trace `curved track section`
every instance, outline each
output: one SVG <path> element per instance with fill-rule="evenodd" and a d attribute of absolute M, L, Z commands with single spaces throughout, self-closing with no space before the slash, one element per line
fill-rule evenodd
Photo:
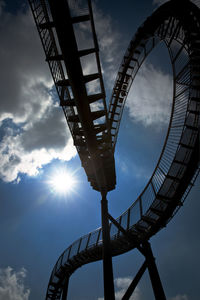
<path fill-rule="evenodd" d="M 132 83 L 140 67 L 147 56 L 156 45 L 161 41 L 165 43 L 169 51 L 173 72 L 174 87 L 171 118 L 167 135 L 162 152 L 156 167 L 145 189 L 128 210 L 117 219 L 119 223 L 132 237 L 132 241 L 126 239 L 113 224 L 110 225 L 112 256 L 118 255 L 134 248 L 142 242 L 147 240 L 169 222 L 186 198 L 198 174 L 199 154 L 199 125 L 200 103 L 200 11 L 194 4 L 187 0 L 181 1 L 184 8 L 180 10 L 178 1 L 173 0 L 163 5 L 149 17 L 139 29 L 128 47 L 119 71 L 113 91 L 109 109 L 109 119 L 112 132 L 112 147 L 114 148 L 125 101 Z M 85 236 L 81 237 L 61 254 L 52 272 L 47 290 L 46 299 L 61 299 L 63 293 L 66 293 L 65 286 L 70 276 L 76 269 L 85 264 L 102 259 L 102 232 L 100 228 Z"/>
<path fill-rule="evenodd" d="M 92 187 L 98 191 L 109 191 L 115 188 L 116 179 L 115 172 L 115 166 L 113 150 L 111 146 L 111 137 L 110 133 L 103 81 L 100 64 L 98 44 L 94 25 L 92 9 L 90 0 L 84 1 L 69 1 L 63 0 L 57 1 L 51 0 L 47 1 L 43 0 L 29 0 L 30 5 L 46 56 L 60 101 L 62 107 L 81 161 Z M 82 27 L 85 30 L 81 33 L 86 35 L 90 47 L 89 49 L 79 37 Z M 90 67 L 85 66 L 90 62 Z"/>

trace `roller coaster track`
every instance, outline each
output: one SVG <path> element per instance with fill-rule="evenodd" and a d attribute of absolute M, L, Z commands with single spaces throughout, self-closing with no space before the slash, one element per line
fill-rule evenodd
<path fill-rule="evenodd" d="M 60 99 L 60 103 L 62 107 L 76 147 L 82 163 L 92 187 L 99 191 L 105 190 L 109 191 L 115 188 L 115 168 L 113 152 L 111 145 L 111 140 L 105 98 L 105 94 L 99 58 L 99 50 L 94 25 L 90 1 L 87 6 L 80 9 L 72 0 L 70 8 L 66 0 L 59 1 L 59 6 L 56 1 L 33 0 L 35 1 L 29 1 L 46 56 L 46 60 L 49 64 L 52 76 Z M 86 48 L 81 43 L 78 43 L 78 36 L 75 30 L 83 24 L 87 27 L 91 48 Z M 96 71 L 88 73 L 83 67 L 85 58 L 94 64 L 93 69 Z M 95 93 L 91 91 L 94 85 L 97 92 Z"/>
<path fill-rule="evenodd" d="M 169 222 L 183 203 L 192 187 L 199 172 L 200 80 L 200 11 L 198 6 L 188 0 L 183 0 L 181 4 L 185 8 L 180 10 L 180 4 L 177 0 L 172 0 L 159 7 L 143 24 L 138 30 L 130 43 L 123 59 L 115 82 L 109 107 L 107 112 L 103 82 L 98 52 L 99 53 L 90 0 L 85 7 L 79 7 L 77 1 L 47 1 L 29 0 L 30 4 L 55 84 L 73 139 L 82 163 L 92 187 L 100 192 L 115 189 L 115 179 L 114 151 L 123 110 L 127 96 L 136 75 L 149 53 L 161 42 L 165 44 L 168 50 L 173 72 L 173 94 L 171 115 L 168 130 L 162 151 L 154 172 L 142 193 L 133 203 L 116 221 L 124 229 L 126 235 L 111 221 L 110 226 L 111 250 L 112 256 L 119 255 L 139 246 L 143 242 L 147 241 Z M 102 259 L 102 227 L 77 240 L 62 253 L 53 269 L 47 290 L 46 299 L 65 299 L 64 290 L 71 274 L 78 268 L 85 264 Z M 80 49 L 77 40 L 76 31 L 85 23 L 90 30 L 90 36 L 94 43 L 94 47 L 87 49 Z M 96 68 L 96 73 L 85 74 L 82 57 L 91 57 L 95 58 Z M 90 94 L 89 82 L 97 86 L 98 93 Z"/>

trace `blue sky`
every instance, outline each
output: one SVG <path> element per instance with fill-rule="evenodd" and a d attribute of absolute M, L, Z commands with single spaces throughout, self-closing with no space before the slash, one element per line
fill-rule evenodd
<path fill-rule="evenodd" d="M 26 1 L 8 1 L 0 1 L 0 35 L 1 39 L 0 50 L 0 96 L 1 100 L 0 111 L 0 188 L 1 192 L 0 209 L 0 238 L 1 242 L 0 253 L 0 300 L 40 300 L 44 299 L 51 271 L 59 255 L 76 239 L 100 226 L 100 195 L 91 189 L 74 148 L 66 122 L 53 87 L 52 81 L 36 29 Z M 110 213 L 116 217 L 129 207 L 143 189 L 156 164 L 165 135 L 169 118 L 171 91 L 171 72 L 166 50 L 160 45 L 150 56 L 139 73 L 128 98 L 121 125 L 115 154 L 117 177 L 117 186 L 115 191 L 110 192 L 108 196 Z M 152 246 L 168 300 L 199 300 L 199 295 L 200 251 L 198 214 L 200 207 L 199 178 L 184 205 L 168 226 L 152 238 Z M 99 0 L 94 2 L 95 22 L 100 45 L 107 99 L 109 99 L 120 62 L 130 40 L 140 25 L 162 1 L 113 1 Z M 71 276 L 69 291 L 69 300 L 95 300 L 103 298 L 102 263 L 98 262 L 83 267 Z M 122 256 L 113 259 L 113 264 L 117 296 L 119 298 L 125 288 L 138 269 L 144 258 L 134 250 Z M 48 183 L 49 179 L 59 168 L 66 168 L 70 174 L 74 173 L 78 181 L 74 191 L 64 196 L 56 193 Z M 145 275 L 133 296 L 133 300 L 152 300 L 153 296 L 148 274 Z"/>

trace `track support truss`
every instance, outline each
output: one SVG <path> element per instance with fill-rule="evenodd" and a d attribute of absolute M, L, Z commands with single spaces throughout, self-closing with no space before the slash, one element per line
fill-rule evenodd
<path fill-rule="evenodd" d="M 154 294 L 155 298 L 155 300 L 166 300 L 166 298 L 162 284 L 157 267 L 155 262 L 155 258 L 152 251 L 150 243 L 146 241 L 137 246 L 137 249 L 144 255 L 145 259 L 145 261 L 139 270 L 131 283 L 128 288 L 126 292 L 122 298 L 122 300 L 129 300 L 139 282 L 143 275 L 147 268 L 149 273 L 149 274 Z M 127 233 L 121 225 L 109 214 L 108 213 L 108 218 L 125 236 L 130 243 L 133 242 L 131 235 Z"/>
<path fill-rule="evenodd" d="M 155 298 L 155 300 L 166 300 L 166 298 L 163 287 L 161 281 L 158 271 L 155 261 L 155 257 L 153 255 L 150 243 L 148 242 L 146 242 L 142 244 L 142 247 L 138 247 L 139 251 L 144 255 L 146 259 L 146 263 L 148 270 L 152 286 Z"/>

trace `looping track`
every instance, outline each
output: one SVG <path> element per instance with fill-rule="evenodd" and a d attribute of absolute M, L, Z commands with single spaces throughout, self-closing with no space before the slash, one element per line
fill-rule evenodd
<path fill-rule="evenodd" d="M 173 74 L 173 93 L 171 117 L 165 142 L 156 167 L 146 187 L 139 197 L 133 202 L 132 206 L 117 219 L 119 223 L 131 236 L 132 240 L 126 238 L 114 225 L 110 224 L 112 256 L 121 254 L 132 249 L 142 242 L 147 240 L 169 222 L 186 198 L 198 174 L 199 154 L 199 125 L 200 103 L 200 10 L 188 0 L 184 0 L 181 4 L 185 8 L 180 10 L 178 1 L 172 0 L 161 6 L 145 21 L 131 41 L 121 64 L 114 87 L 108 111 L 105 105 L 105 97 L 103 97 L 104 109 L 103 113 L 95 112 L 98 117 L 107 116 L 104 125 L 95 124 L 95 130 L 101 132 L 100 141 L 97 146 L 93 130 L 86 134 L 87 129 L 84 124 L 84 117 L 78 101 L 62 105 L 75 142 L 77 141 L 77 136 L 81 137 L 79 141 L 78 152 L 87 174 L 88 170 L 84 163 L 84 158 L 87 157 L 87 164 L 90 157 L 94 157 L 94 149 L 100 149 L 101 154 L 103 175 L 97 175 L 95 180 L 89 178 L 94 188 L 100 190 L 106 186 L 113 190 L 115 182 L 114 162 L 113 155 L 124 106 L 133 81 L 140 67 L 148 55 L 158 43 L 164 42 L 168 50 L 171 61 Z M 77 240 L 61 254 L 52 272 L 47 290 L 46 299 L 61 299 L 64 287 L 71 274 L 78 268 L 85 264 L 102 259 L 102 236 L 101 227 Z M 70 80 L 62 79 L 56 79 L 50 65 L 61 102 L 64 101 L 61 94 L 69 92 L 69 84 L 74 92 L 76 84 L 73 80 L 73 74 L 68 74 Z M 29 1 L 41 36 L 44 28 L 51 34 L 56 22 L 53 15 L 53 21 L 47 20 L 42 27 L 38 20 L 36 10 L 36 1 Z M 98 74 L 89 76 L 85 81 L 96 78 L 100 78 L 101 98 L 104 93 L 100 67 L 98 69 Z M 44 1 L 37 1 L 41 6 L 47 17 L 49 13 Z M 107 174 L 105 158 L 112 167 L 111 173 Z M 58 59 L 59 53 L 55 52 L 54 59 L 61 69 L 61 63 Z M 96 155 L 93 161 L 93 167 L 97 166 L 99 162 Z M 98 46 L 96 41 L 95 52 L 98 66 Z M 68 67 L 67 55 L 71 53 L 65 53 L 66 57 L 62 58 Z M 92 98 L 86 94 L 85 100 L 86 104 Z M 80 22 L 85 20 L 80 17 L 75 20 Z M 73 110 L 75 106 L 77 110 L 78 118 Z M 113 175 L 112 180 L 108 182 L 109 175 Z M 76 124 L 77 117 L 82 127 Z M 92 147 L 89 136 L 93 136 Z M 80 71 L 80 81 L 84 77 Z M 88 117 L 92 114 L 88 109 Z M 91 155 L 83 155 L 84 151 Z M 72 117 L 68 116 L 70 110 Z M 49 63 L 54 60 L 49 58 Z M 62 39 L 58 33 L 58 39 Z M 59 86 L 65 86 L 64 90 Z M 92 20 L 90 9 L 90 20 Z"/>

